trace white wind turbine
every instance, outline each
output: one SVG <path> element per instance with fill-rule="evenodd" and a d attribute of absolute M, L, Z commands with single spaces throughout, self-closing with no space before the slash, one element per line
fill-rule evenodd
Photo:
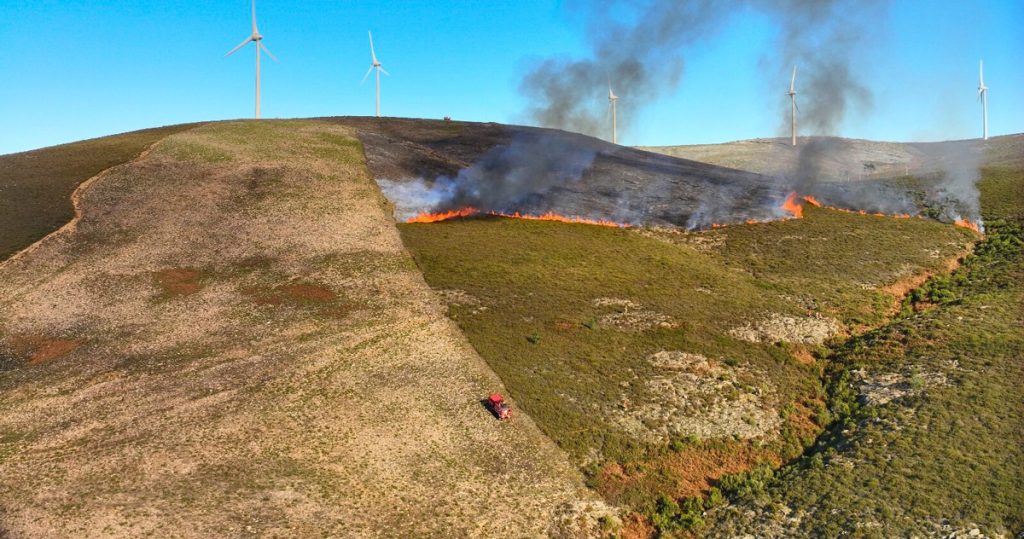
<path fill-rule="evenodd" d="M 988 87 L 984 85 L 983 74 L 983 62 L 979 60 L 979 85 L 978 89 L 979 99 L 983 107 L 983 139 L 988 141 L 988 130 L 987 107 L 987 93 Z"/>
<path fill-rule="evenodd" d="M 788 95 L 791 99 L 791 144 L 796 147 L 797 128 L 796 121 L 797 105 L 796 107 L 795 96 L 796 94 L 795 89 L 796 65 L 794 65 L 792 73 L 790 88 L 786 95 Z"/>
<path fill-rule="evenodd" d="M 260 53 L 261 49 L 265 52 L 276 62 L 276 57 L 262 44 L 263 36 L 258 32 L 256 18 L 256 11 L 255 0 L 252 1 L 252 34 L 240 44 L 226 54 L 225 57 L 229 56 L 242 48 L 249 43 L 252 42 L 256 44 L 256 73 L 255 96 L 255 118 L 259 119 L 261 114 L 260 107 Z"/>
<path fill-rule="evenodd" d="M 381 72 L 387 75 L 391 75 L 382 66 L 381 62 L 376 57 L 372 39 L 372 33 L 368 31 L 369 40 L 371 51 L 372 64 L 364 76 L 362 83 L 364 83 L 370 72 L 376 70 L 376 116 L 381 117 L 380 108 L 380 76 Z"/>
<path fill-rule="evenodd" d="M 608 95 L 610 110 L 612 133 L 612 142 L 617 144 L 617 113 L 616 106 L 618 98 L 613 92 L 609 80 L 608 87 Z"/>

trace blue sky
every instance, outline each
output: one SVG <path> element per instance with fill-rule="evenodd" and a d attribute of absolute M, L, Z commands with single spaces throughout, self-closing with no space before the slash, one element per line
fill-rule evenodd
<path fill-rule="evenodd" d="M 249 34 L 249 0 L 188 1 L 180 0 L 63 0 L 0 0 L 0 154 L 142 128 L 190 121 L 252 117 L 254 64 L 251 47 L 228 58 L 222 56 Z M 359 84 L 370 62 L 365 31 L 373 29 L 378 55 L 392 76 L 383 79 L 384 115 L 524 123 L 525 100 L 517 91 L 520 77 L 531 62 L 551 56 L 582 57 L 589 54 L 582 19 L 557 0 L 474 1 L 258 0 L 260 30 L 279 63 L 263 61 L 263 117 L 296 117 L 373 114 L 373 80 Z M 839 135 L 886 140 L 932 140 L 976 137 L 980 131 L 980 110 L 976 95 L 978 58 L 985 58 L 990 111 L 990 131 L 993 135 L 1024 132 L 1024 1 L 967 1 L 893 1 L 888 20 L 879 21 L 883 41 L 870 49 L 858 67 L 876 95 L 873 109 L 847 117 Z M 751 12 L 733 19 L 721 32 L 684 50 L 687 66 L 680 87 L 642 111 L 630 131 L 619 136 L 623 144 L 642 145 L 718 142 L 777 135 L 787 80 L 768 80 L 760 66 L 772 52 L 774 28 L 762 17 Z"/>

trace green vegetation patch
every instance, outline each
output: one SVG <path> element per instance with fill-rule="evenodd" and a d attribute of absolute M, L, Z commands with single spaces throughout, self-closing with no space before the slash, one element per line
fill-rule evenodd
<path fill-rule="evenodd" d="M 132 160 L 150 145 L 170 135 L 193 128 L 199 124 L 185 124 L 139 131 L 56 146 L 20 153 L 0 156 L 0 219 L 0 261 L 61 227 L 73 218 L 74 212 L 70 197 L 79 184 L 104 170 Z"/>
<path fill-rule="evenodd" d="M 691 473 L 666 456 L 685 434 L 662 413 L 690 406 L 696 424 L 734 423 L 735 434 L 683 422 L 681 429 L 701 438 L 739 439 L 735 447 L 763 450 L 784 461 L 797 457 L 831 418 L 826 408 L 821 366 L 807 352 L 808 345 L 744 341 L 731 333 L 738 326 L 771 314 L 800 320 L 826 314 L 848 322 L 881 320 L 893 308 L 894 298 L 877 289 L 898 277 L 893 267 L 914 274 L 941 269 L 947 258 L 964 249 L 971 236 L 952 227 L 921 220 L 900 220 L 812 210 L 804 220 L 736 227 L 700 234 L 675 234 L 534 221 L 486 218 L 398 226 L 427 280 L 449 303 L 449 313 L 528 414 L 587 471 L 596 487 L 610 462 L 622 466 L 627 476 L 646 476 L 630 484 L 627 505 L 656 514 L 658 495 L 672 490 Z M 666 505 L 670 521 L 685 512 Z M 654 485 L 649 492 L 637 492 L 637 485 Z M 728 420 L 721 410 L 738 410 Z"/>
<path fill-rule="evenodd" d="M 838 420 L 802 460 L 782 470 L 769 485 L 742 493 L 740 507 L 718 514 L 714 532 L 728 535 L 763 530 L 771 522 L 782 522 L 782 512 L 801 515 L 779 531 L 782 535 L 876 537 L 947 535 L 979 528 L 985 535 L 1011 536 L 1024 528 L 1024 401 L 1020 395 L 1024 382 L 1024 218 L 1024 171 L 988 169 L 981 184 L 987 237 L 955 273 L 931 280 L 907 299 L 901 317 L 886 326 L 846 342 L 831 361 L 830 408 Z"/>
<path fill-rule="evenodd" d="M 897 219 L 877 216 L 852 214 L 805 205 L 804 219 L 724 228 L 702 234 L 681 236 L 679 241 L 716 243 L 718 247 L 709 250 L 709 254 L 725 265 L 753 275 L 760 286 L 769 287 L 806 308 L 837 318 L 852 328 L 878 326 L 893 311 L 893 295 L 905 292 L 909 287 L 901 284 L 917 282 L 923 275 L 948 271 L 950 262 L 966 252 L 976 236 L 967 229 L 949 226 L 929 219 Z"/>

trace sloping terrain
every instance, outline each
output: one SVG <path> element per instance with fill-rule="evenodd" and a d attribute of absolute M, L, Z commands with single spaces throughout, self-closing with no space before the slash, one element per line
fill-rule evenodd
<path fill-rule="evenodd" d="M 838 419 L 807 455 L 769 481 L 737 481 L 738 504 L 712 511 L 709 536 L 734 537 L 752 534 L 761 537 L 823 536 L 880 537 L 1021 537 L 1024 525 L 1024 379 L 1024 169 L 990 167 L 981 186 L 989 234 L 953 276 L 933 279 L 906 299 L 904 314 L 884 327 L 849 341 L 838 349 L 831 368 L 830 408 Z"/>
<path fill-rule="evenodd" d="M 61 227 L 72 218 L 74 212 L 71 201 L 71 194 L 82 182 L 106 169 L 133 159 L 153 143 L 171 134 L 191 128 L 193 123 L 132 132 L 14 154 L 0 155 L 0 254 L 0 261 Z"/>
<path fill-rule="evenodd" d="M 330 120 L 355 128 L 366 149 L 368 166 L 375 179 L 396 181 L 399 187 L 420 180 L 429 188 L 442 176 L 458 179 L 460 172 L 481 161 L 477 176 L 466 178 L 476 190 L 496 189 L 495 197 L 480 196 L 491 205 L 477 209 L 488 211 L 515 212 L 538 215 L 549 213 L 636 224 L 689 227 L 708 226 L 713 222 L 741 222 L 746 218 L 763 220 L 781 216 L 778 207 L 788 192 L 771 179 L 751 173 L 674 158 L 611 144 L 594 138 L 556 130 L 507 125 L 403 119 L 339 118 Z M 422 212 L 456 209 L 450 206 L 425 204 L 422 199 L 390 195 L 400 220 Z M 713 213 L 703 207 L 702 201 L 715 197 L 731 202 Z M 545 182 L 543 177 L 579 165 L 578 175 L 565 170 L 563 181 Z M 507 178 L 515 178 L 515 185 L 508 185 Z M 478 200 L 468 197 L 464 202 L 473 203 Z"/>
<path fill-rule="evenodd" d="M 331 118 L 301 121 L 228 122 L 138 138 L 135 142 L 48 156 L 37 169 L 9 155 L 42 186 L 37 206 L 60 206 L 77 183 L 92 177 L 73 197 L 79 217 L 0 268 L 0 536 L 584 536 L 613 531 L 616 517 L 586 485 L 626 514 L 621 536 L 967 535 L 1011 536 L 1024 524 L 1020 415 L 1021 297 L 1021 136 L 952 145 L 988 162 L 983 187 L 987 236 L 966 259 L 978 234 L 928 219 L 895 219 L 803 205 L 803 218 L 686 232 L 713 223 L 778 218 L 787 181 L 603 143 L 592 138 L 526 127 L 403 119 Z M 485 217 L 395 226 L 393 218 L 475 202 L 485 211 L 563 214 L 654 226 L 624 228 Z M 892 175 L 921 146 L 855 141 L 869 178 Z M 704 149 L 724 164 L 771 172 L 762 152 Z M 512 394 L 516 418 L 510 423 L 496 422 L 479 400 L 495 390 Z M 65 223 L 39 218 L 28 225 L 40 235 Z M 858 182 L 873 193 L 887 181 Z M 0 190 L 22 178 L 0 175 Z"/>
<path fill-rule="evenodd" d="M 364 164 L 360 144 L 346 127 L 310 121 L 217 123 L 169 136 L 143 157 L 108 170 L 80 193 L 81 218 L 0 269 L 0 537 L 259 536 L 536 536 L 574 524 L 590 503 L 575 469 L 525 415 L 499 423 L 480 404 L 481 397 L 504 388 L 451 323 L 408 256 Z"/>
<path fill-rule="evenodd" d="M 708 494 L 722 477 L 763 463 L 776 466 L 797 456 L 831 420 L 821 376 L 828 344 L 881 323 L 894 312 L 907 283 L 922 282 L 929 273 L 944 274 L 976 237 L 970 231 L 928 220 L 868 216 L 808 207 L 802 219 L 722 228 L 701 233 L 607 227 L 497 218 L 460 219 L 431 224 L 399 224 L 402 235 L 429 283 L 447 298 L 450 314 L 540 427 L 566 450 L 586 472 L 591 485 L 613 503 L 648 516 L 656 515 L 659 495 L 678 499 Z"/>
<path fill-rule="evenodd" d="M 640 147 L 640 149 L 686 159 L 770 175 L 784 175 L 798 168 L 808 144 L 816 144 L 821 150 L 817 167 L 825 180 L 859 180 L 925 174 L 943 166 L 953 155 L 960 154 L 984 156 L 984 162 L 990 165 L 1013 166 L 1024 166 L 1024 134 L 993 137 L 987 141 L 976 139 L 958 141 L 927 143 L 901 143 L 825 137 L 799 137 L 797 146 L 792 146 L 789 139 L 776 138 L 747 140 L 718 144 Z"/>

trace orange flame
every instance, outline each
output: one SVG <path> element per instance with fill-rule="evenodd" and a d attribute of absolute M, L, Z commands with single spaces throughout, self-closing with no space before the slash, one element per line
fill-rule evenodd
<path fill-rule="evenodd" d="M 822 205 L 814 196 L 810 195 L 807 195 L 803 197 L 804 201 L 816 207 L 822 207 Z"/>
<path fill-rule="evenodd" d="M 489 215 L 508 218 L 561 222 L 565 223 L 586 224 L 601 226 L 626 228 L 631 225 L 607 220 L 597 220 L 585 218 L 577 216 L 572 217 L 564 216 L 550 212 L 539 215 L 531 215 L 518 212 L 510 213 L 489 212 Z"/>
<path fill-rule="evenodd" d="M 787 211 L 796 218 L 803 218 L 803 205 L 797 201 L 797 193 L 794 191 L 789 194 L 781 206 L 783 210 Z"/>
<path fill-rule="evenodd" d="M 963 219 L 958 219 L 954 221 L 954 225 L 972 230 L 976 233 L 981 234 L 981 230 L 980 223 L 967 220 Z"/>
<path fill-rule="evenodd" d="M 625 228 L 631 226 L 628 224 L 615 222 L 610 220 L 598 220 L 585 218 L 577 216 L 569 217 L 550 212 L 538 215 L 523 214 L 519 212 L 510 213 L 492 212 L 486 212 L 486 215 L 499 217 L 530 220 L 553 221 L 557 222 Z M 477 208 L 468 207 L 461 209 L 438 213 L 422 213 L 406 220 L 407 223 L 434 223 L 451 219 L 474 216 L 481 213 Z"/>
<path fill-rule="evenodd" d="M 434 223 L 458 217 L 468 217 L 481 212 L 475 208 L 463 208 L 460 210 L 455 210 L 438 213 L 422 213 L 414 217 L 411 217 L 404 222 L 408 223 Z"/>

